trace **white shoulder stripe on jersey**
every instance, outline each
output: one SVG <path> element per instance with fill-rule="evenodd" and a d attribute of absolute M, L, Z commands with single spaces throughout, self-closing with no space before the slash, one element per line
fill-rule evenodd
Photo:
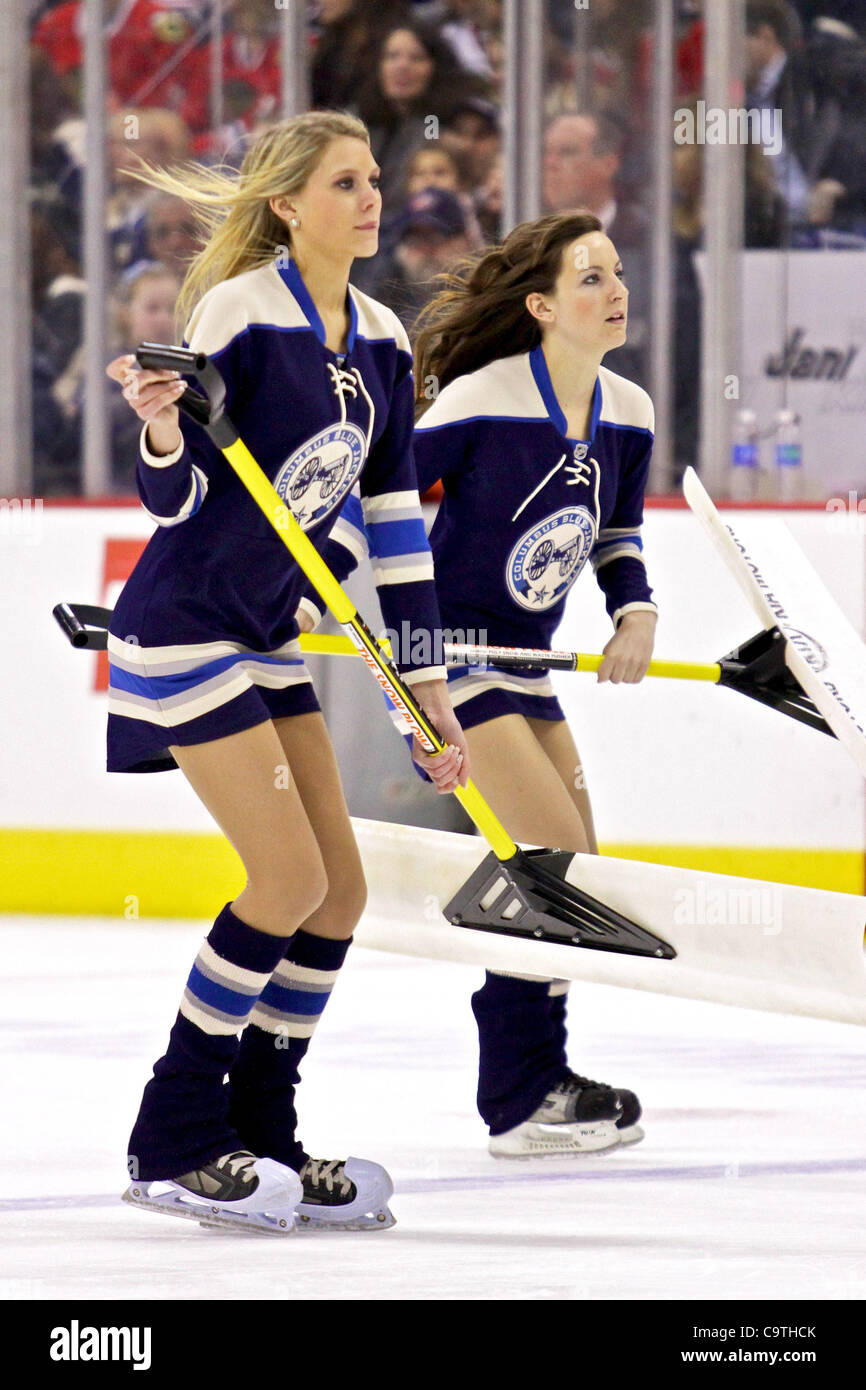
<path fill-rule="evenodd" d="M 397 316 L 390 308 L 360 291 L 350 283 L 349 290 L 358 312 L 357 334 L 364 338 L 373 340 L 394 339 L 398 348 L 411 355 L 411 346 L 405 328 Z"/>
<path fill-rule="evenodd" d="M 598 372 L 602 388 L 602 399 L 599 423 L 630 427 L 654 432 L 654 412 L 652 402 L 647 392 L 632 382 L 601 365 Z"/>
<path fill-rule="evenodd" d="M 492 362 L 478 370 L 460 377 L 446 386 L 416 425 L 416 432 L 423 432 L 474 418 L 500 418 L 548 421 L 547 410 L 531 371 L 528 352 Z"/>
<path fill-rule="evenodd" d="M 238 275 L 215 285 L 205 294 L 194 310 L 187 326 L 185 335 L 191 349 L 213 355 L 223 349 L 252 323 L 268 324 L 280 328 L 302 328 L 309 323 L 302 309 L 280 277 L 273 263 Z"/>

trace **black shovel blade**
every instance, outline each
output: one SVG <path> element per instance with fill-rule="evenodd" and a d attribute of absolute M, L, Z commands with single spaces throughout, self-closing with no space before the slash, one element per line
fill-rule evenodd
<path fill-rule="evenodd" d="M 444 916 L 455 925 L 529 939 L 661 959 L 674 959 L 676 950 L 660 938 L 564 879 L 573 857 L 572 852 L 541 849 L 518 852 L 509 859 L 500 861 L 493 852 L 489 853 L 444 909 Z"/>
<path fill-rule="evenodd" d="M 721 673 L 717 684 L 734 689 L 831 737 L 835 734 L 786 664 L 786 639 L 780 629 L 774 626 L 759 633 L 730 652 L 718 662 Z"/>

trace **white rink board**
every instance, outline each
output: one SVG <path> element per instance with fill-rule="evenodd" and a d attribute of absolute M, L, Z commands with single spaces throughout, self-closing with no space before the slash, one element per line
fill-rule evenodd
<path fill-rule="evenodd" d="M 704 684 L 647 680 L 637 687 L 598 686 L 593 676 L 553 674 L 582 753 L 600 839 L 614 841 L 859 849 L 865 832 L 864 785 L 842 747 L 740 695 Z M 13 827 L 209 830 L 213 824 L 179 774 L 123 777 L 104 773 L 105 696 L 92 691 L 95 655 L 71 649 L 50 614 L 58 600 L 112 604 L 119 586 L 102 592 L 105 538 L 147 537 L 153 527 L 137 507 L 47 507 L 23 536 L 7 526 L 0 538 L 0 613 L 5 641 L 0 707 L 5 737 L 0 799 L 0 826 Z M 713 661 L 757 631 L 755 616 L 687 510 L 648 509 L 644 537 L 648 568 L 660 610 L 656 656 L 682 660 Z M 823 511 L 784 514 L 792 533 L 857 631 L 866 628 L 866 535 L 840 531 Z M 579 579 L 556 644 L 599 652 L 612 633 L 600 593 L 589 571 Z M 752 526 L 777 513 L 749 512 Z"/>
<path fill-rule="evenodd" d="M 864 781 L 839 743 L 736 692 L 699 683 L 647 680 L 636 686 L 598 685 L 593 676 L 551 675 L 577 741 L 600 839 L 633 842 L 856 848 L 864 843 Z M 654 656 L 685 661 L 715 661 L 762 628 L 721 558 L 715 553 L 696 518 L 679 510 L 649 509 L 644 525 L 644 554 L 659 613 Z M 734 526 L 747 517 L 757 547 L 762 522 L 782 518 L 856 631 L 866 631 L 866 517 L 861 532 L 835 530 L 824 511 L 769 512 L 723 509 L 720 515 Z M 583 573 L 555 640 L 557 647 L 600 652 L 612 631 L 592 574 Z"/>
<path fill-rule="evenodd" d="M 450 901 L 481 862 L 484 847 L 469 836 L 355 819 L 353 823 L 368 885 L 367 909 L 355 932 L 358 944 L 400 954 L 486 966 L 490 969 L 585 981 L 740 1006 L 866 1024 L 866 964 L 863 953 L 866 897 L 765 882 L 605 856 L 574 854 L 563 878 L 674 948 L 672 960 L 525 939 L 508 933 L 470 930 L 453 924 L 443 915 Z"/>

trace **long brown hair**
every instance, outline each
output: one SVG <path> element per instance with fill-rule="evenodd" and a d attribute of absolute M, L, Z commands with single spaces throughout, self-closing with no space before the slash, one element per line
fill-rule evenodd
<path fill-rule="evenodd" d="M 568 244 L 590 232 L 603 230 L 599 219 L 587 211 L 551 214 L 516 226 L 501 244 L 439 277 L 445 287 L 421 313 L 415 351 L 416 398 L 419 405 L 429 405 L 431 399 L 425 393 L 425 383 L 434 376 L 439 391 L 456 378 L 479 369 L 497 358 L 528 352 L 541 342 L 541 328 L 524 303 L 529 293 L 551 293 L 561 270 L 563 251 Z"/>

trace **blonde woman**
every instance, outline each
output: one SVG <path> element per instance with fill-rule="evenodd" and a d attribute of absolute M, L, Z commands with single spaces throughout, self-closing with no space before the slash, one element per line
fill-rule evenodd
<path fill-rule="evenodd" d="M 653 438 L 653 406 L 645 391 L 601 365 L 603 357 L 626 341 L 628 294 L 617 252 L 594 215 L 577 211 L 522 224 L 463 273 L 453 273 L 425 316 L 415 349 L 419 402 L 428 407 L 416 426 L 414 448 L 421 491 L 441 477 L 444 495 L 431 535 L 441 613 L 446 629 L 485 631 L 490 645 L 549 649 L 575 579 L 590 560 L 615 630 L 605 647 L 599 681 L 637 683 L 644 677 L 652 653 L 657 615 L 643 560 L 640 527 Z M 498 1158 L 579 1154 L 641 1139 L 637 1095 L 572 1072 L 566 1057 L 566 982 L 490 972 L 472 999 L 481 1044 L 477 1106 L 490 1132 L 489 1149 Z M 474 782 L 517 842 L 596 854 L 596 836 L 581 758 L 547 674 L 452 666 L 448 686 L 472 754 Z M 352 559 L 342 540 L 354 516 L 353 551 L 360 553 L 364 519 L 351 498 L 325 555 L 337 573 L 347 574 Z M 423 395 L 432 380 L 439 386 L 432 406 Z M 430 773 L 431 763 L 416 745 L 416 761 Z"/>
<path fill-rule="evenodd" d="M 171 371 L 140 371 L 128 354 L 108 367 L 143 424 L 137 482 L 143 504 L 158 526 L 117 603 L 109 633 L 108 771 L 156 771 L 178 766 L 242 858 L 247 886 L 220 913 L 192 968 L 167 1048 L 145 1090 L 130 1141 L 131 1200 L 177 1215 L 201 1215 L 191 1193 L 206 1197 L 216 1220 L 267 1224 L 295 1208 L 302 1219 L 339 1226 L 388 1225 L 390 1179 L 377 1163 L 311 1159 L 295 1133 L 294 1089 L 301 1060 L 338 974 L 366 899 L 363 874 L 326 728 L 298 648 L 295 616 L 303 577 L 280 540 L 201 428 L 179 418 L 176 402 L 184 386 Z M 433 632 L 440 622 L 412 463 L 413 384 L 407 338 L 391 311 L 347 285 L 352 259 L 375 254 L 382 202 L 365 125 L 342 114 L 315 112 L 279 124 L 257 137 L 236 177 L 194 166 L 176 175 L 149 170 L 147 180 L 182 197 L 198 212 L 208 239 L 187 275 L 178 301 L 190 347 L 212 357 L 225 379 L 227 412 L 310 538 L 321 544 L 352 485 L 360 485 L 380 599 L 389 624 Z M 405 677 L 450 746 L 432 773 L 443 793 L 468 779 L 468 753 L 449 701 L 443 668 L 407 667 Z"/>

